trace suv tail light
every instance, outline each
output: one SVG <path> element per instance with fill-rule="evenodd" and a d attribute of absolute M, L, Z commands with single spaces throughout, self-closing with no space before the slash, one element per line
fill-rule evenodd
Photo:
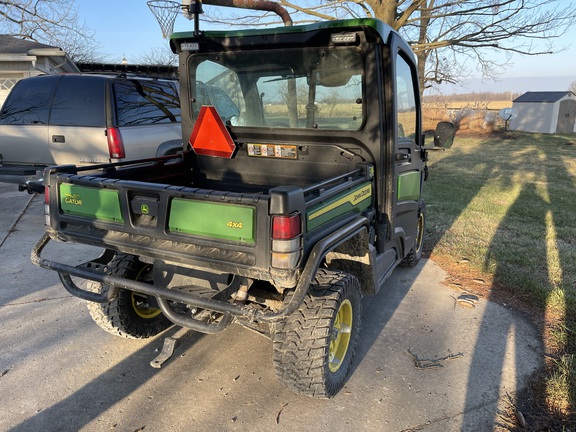
<path fill-rule="evenodd" d="M 295 268 L 301 256 L 301 234 L 302 234 L 300 214 L 293 214 L 289 216 L 272 216 L 272 267 L 282 269 Z"/>
<path fill-rule="evenodd" d="M 125 150 L 122 137 L 119 129 L 114 127 L 109 127 L 106 131 L 107 138 L 108 142 L 108 146 L 110 158 L 117 159 L 125 158 Z"/>

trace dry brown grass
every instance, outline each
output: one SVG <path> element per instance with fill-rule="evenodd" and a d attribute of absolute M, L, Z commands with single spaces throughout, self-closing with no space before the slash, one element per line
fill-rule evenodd
<path fill-rule="evenodd" d="M 424 130 L 433 130 L 438 122 L 443 121 L 450 121 L 455 123 L 459 135 L 485 135 L 490 134 L 496 130 L 503 128 L 504 123 L 498 115 L 499 110 L 507 107 L 511 107 L 511 102 L 506 100 L 495 101 L 473 102 L 468 101 L 434 102 L 425 102 L 423 105 L 423 126 Z"/>

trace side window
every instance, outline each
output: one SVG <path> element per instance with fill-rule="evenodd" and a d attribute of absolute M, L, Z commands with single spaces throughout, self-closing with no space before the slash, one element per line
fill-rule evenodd
<path fill-rule="evenodd" d="M 50 121 L 50 125 L 67 126 L 105 127 L 105 80 L 100 78 L 80 76 L 66 76 L 62 78 L 55 95 Z"/>
<path fill-rule="evenodd" d="M 414 84 L 411 67 L 401 55 L 398 55 L 396 65 L 396 95 L 398 130 L 398 137 L 414 137 L 416 133 L 417 116 L 416 111 L 416 101 Z"/>
<path fill-rule="evenodd" d="M 116 110 L 118 125 L 123 126 L 174 123 L 180 122 L 181 118 L 179 94 L 178 94 L 175 83 L 165 82 L 138 80 L 115 80 L 113 85 L 116 105 Z"/>
<path fill-rule="evenodd" d="M 17 125 L 48 124 L 51 100 L 56 85 L 60 77 L 48 77 L 32 78 L 19 81 L 13 88 L 5 102 L 0 113 L 0 124 Z"/>

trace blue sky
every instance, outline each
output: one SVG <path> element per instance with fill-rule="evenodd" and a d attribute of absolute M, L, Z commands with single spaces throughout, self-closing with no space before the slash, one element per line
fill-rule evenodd
<path fill-rule="evenodd" d="M 124 56 L 130 62 L 143 55 L 153 47 L 167 46 L 168 42 L 162 38 L 160 27 L 148 7 L 145 0 L 77 0 L 80 18 L 85 21 L 86 25 L 96 31 L 95 38 L 101 45 L 100 52 L 109 62 L 120 62 Z M 542 56 L 514 56 L 510 65 L 504 72 L 498 82 L 483 82 L 479 79 L 468 81 L 464 90 L 460 88 L 446 87 L 442 91 L 448 94 L 465 91 L 510 91 L 523 92 L 529 90 L 566 90 L 569 84 L 576 79 L 576 23 L 565 36 L 556 42 L 557 47 L 568 46 L 566 50 L 557 54 Z M 194 24 L 179 14 L 175 24 L 175 31 L 191 30 Z M 204 5 L 205 9 L 212 7 Z M 200 27 L 207 28 L 205 24 Z"/>

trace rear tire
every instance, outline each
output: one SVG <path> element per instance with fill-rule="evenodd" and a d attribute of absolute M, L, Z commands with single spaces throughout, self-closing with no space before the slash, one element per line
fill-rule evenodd
<path fill-rule="evenodd" d="M 104 330 L 117 336 L 133 339 L 151 338 L 173 325 L 162 313 L 156 303 L 155 298 L 123 289 L 120 289 L 117 297 L 106 303 L 100 303 L 88 302 L 88 309 L 93 320 Z M 140 262 L 137 257 L 132 255 L 119 254 L 110 262 L 109 267 L 112 275 L 118 276 L 137 281 L 145 281 L 150 271 L 150 265 Z M 107 293 L 111 286 L 95 282 L 91 282 L 91 290 L 100 293 Z"/>
<path fill-rule="evenodd" d="M 351 367 L 360 333 L 361 313 L 361 298 L 360 285 L 357 278 L 346 273 L 322 269 L 317 273 L 306 297 L 298 310 L 273 326 L 272 333 L 275 372 L 279 380 L 292 390 L 298 393 L 313 397 L 328 398 L 335 396 L 346 383 Z"/>

